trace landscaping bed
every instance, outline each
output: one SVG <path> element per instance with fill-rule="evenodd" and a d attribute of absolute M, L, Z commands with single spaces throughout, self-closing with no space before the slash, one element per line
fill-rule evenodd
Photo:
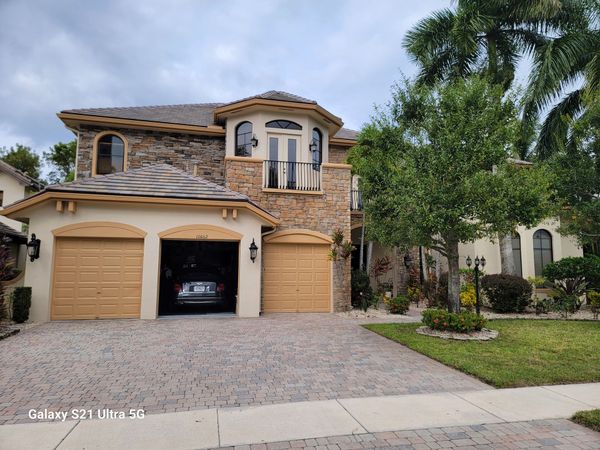
<path fill-rule="evenodd" d="M 423 324 L 371 324 L 364 327 L 441 362 L 478 378 L 499 388 L 569 383 L 600 382 L 600 321 L 524 320 L 507 319 L 489 321 L 486 327 L 499 331 L 499 336 L 494 340 L 485 342 L 446 340 L 417 334 L 415 330 Z"/>

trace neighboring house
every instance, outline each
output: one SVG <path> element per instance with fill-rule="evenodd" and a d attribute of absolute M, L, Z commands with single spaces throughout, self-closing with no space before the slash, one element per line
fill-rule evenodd
<path fill-rule="evenodd" d="M 349 239 L 351 230 L 351 167 L 345 163 L 348 149 L 356 142 L 356 132 L 343 128 L 343 121 L 312 100 L 277 91 L 273 91 L 229 103 L 67 110 L 57 115 L 77 136 L 76 181 L 48 187 L 28 199 L 11 204 L 3 213 L 11 219 L 29 222 L 29 230 L 41 240 L 39 259 L 27 263 L 25 285 L 33 286 L 31 318 L 37 321 L 70 319 L 137 318 L 152 319 L 169 312 L 174 290 L 181 292 L 180 280 L 190 271 L 205 271 L 220 279 L 218 289 L 232 298 L 231 311 L 245 317 L 258 316 L 260 312 L 326 312 L 344 310 L 350 307 L 350 261 L 331 262 L 329 258 L 332 231 L 340 228 Z M 254 261 L 250 249 L 253 243 L 259 248 Z"/>
<path fill-rule="evenodd" d="M 42 189 L 42 184 L 38 181 L 34 179 L 10 165 L 0 160 L 0 209 L 4 209 L 5 205 L 13 203 L 23 199 Z M 22 271 L 24 269 L 26 252 L 25 245 L 27 241 L 26 224 L 0 215 L 0 235 L 9 248 L 11 255 L 14 260 L 15 268 Z"/>

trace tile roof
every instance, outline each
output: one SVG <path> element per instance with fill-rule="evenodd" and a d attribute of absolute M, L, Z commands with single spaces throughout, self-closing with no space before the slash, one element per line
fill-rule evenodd
<path fill-rule="evenodd" d="M 0 235 L 3 235 L 18 239 L 19 240 L 27 240 L 27 234 L 23 232 L 17 230 L 4 223 L 0 222 Z"/>
<path fill-rule="evenodd" d="M 342 127 L 333 137 L 335 138 L 351 140 L 356 140 L 358 136 L 359 132 L 357 131 Z"/>
<path fill-rule="evenodd" d="M 60 111 L 64 113 L 78 114 L 125 119 L 159 122 L 184 125 L 207 126 L 216 125 L 214 118 L 214 110 L 222 106 L 229 105 L 252 99 L 263 99 L 304 103 L 317 104 L 316 101 L 281 91 L 267 91 L 267 92 L 226 103 L 208 103 L 130 107 L 118 107 L 96 108 L 73 109 Z M 334 137 L 342 139 L 356 139 L 357 131 L 341 128 Z"/>
<path fill-rule="evenodd" d="M 1 160 L 0 161 L 0 172 L 2 172 L 12 176 L 23 184 L 27 186 L 37 190 L 42 189 L 43 185 L 40 181 L 33 178 L 27 174 L 17 169 L 11 165 Z"/>
<path fill-rule="evenodd" d="M 64 110 L 63 113 L 69 113 L 108 117 L 168 123 L 188 125 L 205 126 L 214 125 L 214 110 L 223 104 L 219 103 L 205 103 L 203 104 L 190 104 L 134 107 L 118 107 L 78 109 Z"/>
<path fill-rule="evenodd" d="M 251 202 L 247 196 L 201 178 L 187 173 L 168 164 L 158 164 L 137 169 L 133 169 L 123 172 L 81 179 L 73 182 L 53 185 L 48 186 L 44 191 L 134 196 L 197 199 L 202 200 L 243 201 Z"/>

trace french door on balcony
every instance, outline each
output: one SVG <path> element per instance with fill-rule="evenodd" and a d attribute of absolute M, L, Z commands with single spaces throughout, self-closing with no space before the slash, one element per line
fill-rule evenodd
<path fill-rule="evenodd" d="M 268 160 L 267 187 L 283 189 L 297 189 L 297 162 L 298 152 L 300 148 L 300 136 L 287 135 L 281 134 L 268 135 L 269 146 L 268 151 Z"/>

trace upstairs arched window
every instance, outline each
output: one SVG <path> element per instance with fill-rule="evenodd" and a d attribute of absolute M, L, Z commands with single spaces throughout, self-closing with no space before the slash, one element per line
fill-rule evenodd
<path fill-rule="evenodd" d="M 235 150 L 235 156 L 251 157 L 252 153 L 252 134 L 253 136 L 252 123 L 250 122 L 246 121 L 241 123 L 236 127 Z"/>
<path fill-rule="evenodd" d="M 302 130 L 302 126 L 294 122 L 287 120 L 274 120 L 266 123 L 265 126 L 268 128 L 275 128 L 293 130 Z"/>
<path fill-rule="evenodd" d="M 534 263 L 536 276 L 542 276 L 544 267 L 553 261 L 552 235 L 547 231 L 542 229 L 536 231 L 533 236 Z"/>
<path fill-rule="evenodd" d="M 313 168 L 315 168 L 315 170 L 319 170 L 320 166 L 322 162 L 322 134 L 318 128 L 314 128 L 312 131 L 312 137 L 311 141 L 310 148 L 312 155 Z"/>
<path fill-rule="evenodd" d="M 121 172 L 125 170 L 125 143 L 123 139 L 115 134 L 104 134 L 97 140 L 96 157 L 96 162 L 95 173 L 99 175 Z"/>

